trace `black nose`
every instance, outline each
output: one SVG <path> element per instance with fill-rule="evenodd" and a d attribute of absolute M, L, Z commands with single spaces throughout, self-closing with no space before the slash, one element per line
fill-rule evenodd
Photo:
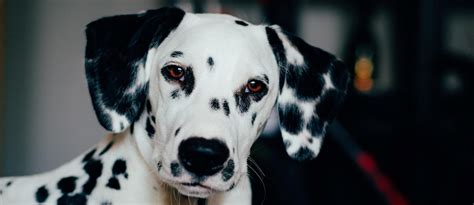
<path fill-rule="evenodd" d="M 193 137 L 184 141 L 179 145 L 178 152 L 178 158 L 181 163 L 186 170 L 193 173 L 198 176 L 208 176 L 212 175 L 216 173 L 224 167 L 224 164 L 229 157 L 229 151 L 226 145 L 222 141 L 215 139 L 208 139 L 197 137 Z"/>

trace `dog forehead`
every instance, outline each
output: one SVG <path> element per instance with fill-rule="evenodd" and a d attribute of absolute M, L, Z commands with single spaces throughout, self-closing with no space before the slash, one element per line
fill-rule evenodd
<path fill-rule="evenodd" d="M 160 47 L 158 53 L 164 57 L 161 62 L 164 63 L 173 59 L 169 54 L 178 51 L 181 55 L 178 61 L 192 66 L 196 72 L 205 71 L 209 71 L 208 69 L 204 70 L 203 67 L 215 66 L 214 73 L 218 73 L 223 80 L 227 76 L 234 76 L 235 73 L 230 71 L 238 71 L 240 75 L 243 79 L 254 75 L 260 75 L 271 69 L 273 57 L 265 35 L 265 31 L 263 26 L 246 23 L 239 19 L 230 15 L 218 14 L 191 14 L 187 13 L 181 24 Z M 237 78 L 232 81 L 239 81 Z"/>
<path fill-rule="evenodd" d="M 242 21 L 235 17 L 222 14 L 186 14 L 186 15 L 182 23 L 173 35 L 171 42 L 177 46 L 190 51 L 197 50 L 204 53 L 206 50 L 213 51 L 218 51 L 222 53 L 228 52 L 242 54 L 242 50 L 249 52 L 256 48 L 255 42 L 261 41 L 263 39 L 258 39 L 256 34 L 264 32 L 261 27 L 248 24 L 245 26 L 240 25 L 235 21 Z"/>

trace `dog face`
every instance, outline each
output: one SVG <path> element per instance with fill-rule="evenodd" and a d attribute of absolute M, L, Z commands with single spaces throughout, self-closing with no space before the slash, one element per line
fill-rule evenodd
<path fill-rule="evenodd" d="M 328 53 L 307 44 L 299 38 L 283 32 L 276 26 L 252 25 L 232 16 L 215 14 L 190 14 L 174 8 L 164 8 L 133 15 L 107 17 L 90 23 L 87 28 L 86 71 L 92 101 L 100 123 L 107 129 L 114 132 L 121 132 L 129 127 L 143 127 L 144 134 L 135 133 L 137 144 L 144 158 L 155 171 L 160 180 L 174 187 L 183 194 L 190 196 L 207 197 L 213 193 L 231 190 L 247 172 L 247 160 L 251 146 L 261 132 L 274 106 L 278 106 L 283 140 L 290 156 L 299 160 L 314 158 L 318 154 L 326 128 L 334 116 L 345 94 L 348 76 L 341 63 Z"/>
<path fill-rule="evenodd" d="M 156 117 L 156 129 L 154 162 L 162 164 L 164 168 L 159 172 L 161 179 L 171 184 L 187 195 L 203 196 L 209 194 L 210 190 L 224 191 L 232 187 L 246 171 L 246 162 L 251 146 L 271 111 L 278 92 L 278 75 L 276 62 L 266 41 L 266 37 L 259 27 L 237 25 L 234 17 L 219 15 L 186 15 L 174 32 L 155 49 L 149 52 L 151 67 L 156 68 L 150 71 L 149 98 L 153 113 Z"/>

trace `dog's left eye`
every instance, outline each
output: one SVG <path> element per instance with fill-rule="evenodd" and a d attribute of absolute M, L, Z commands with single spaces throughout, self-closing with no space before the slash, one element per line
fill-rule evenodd
<path fill-rule="evenodd" d="M 166 78 L 173 80 L 180 81 L 184 81 L 184 79 L 185 69 L 178 65 L 167 65 L 169 66 L 165 66 L 162 70 L 163 76 L 164 74 Z"/>
<path fill-rule="evenodd" d="M 247 93 L 258 93 L 264 90 L 265 88 L 265 84 L 262 82 L 258 80 L 250 80 L 246 85 L 244 92 Z"/>

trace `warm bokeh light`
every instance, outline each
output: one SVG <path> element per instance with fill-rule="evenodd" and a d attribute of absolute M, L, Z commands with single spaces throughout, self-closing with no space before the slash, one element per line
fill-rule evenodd
<path fill-rule="evenodd" d="M 360 57 L 355 64 L 355 73 L 354 86 L 358 91 L 363 92 L 368 92 L 372 89 L 373 85 L 373 81 L 372 77 L 373 71 L 373 63 L 371 59 L 366 57 Z"/>

